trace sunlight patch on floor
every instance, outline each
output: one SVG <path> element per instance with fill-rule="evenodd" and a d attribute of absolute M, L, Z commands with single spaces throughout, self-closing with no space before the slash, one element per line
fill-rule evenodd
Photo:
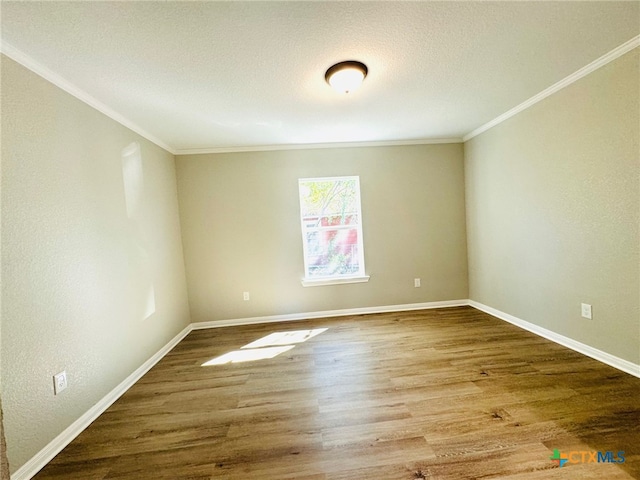
<path fill-rule="evenodd" d="M 202 366 L 222 365 L 229 363 L 239 363 L 260 360 L 273 358 L 280 354 L 292 349 L 295 345 L 288 345 L 290 346 L 274 347 L 270 347 L 248 350 L 238 350 L 230 352 L 204 363 Z"/>
<path fill-rule="evenodd" d="M 292 349 L 298 344 L 302 343 L 328 330 L 328 328 L 313 329 L 283 332 L 275 332 L 244 346 L 239 350 L 232 351 L 210 360 L 200 366 L 211 366 L 254 361 L 274 358 L 279 355 Z"/>
<path fill-rule="evenodd" d="M 283 332 L 274 332 L 260 339 L 241 347 L 243 349 L 260 348 L 268 346 L 288 345 L 292 345 L 304 342 L 315 336 L 325 332 L 329 328 L 320 328 L 318 329 Z"/>

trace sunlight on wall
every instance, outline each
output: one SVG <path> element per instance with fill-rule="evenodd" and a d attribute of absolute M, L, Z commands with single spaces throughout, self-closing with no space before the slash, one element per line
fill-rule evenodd
<path fill-rule="evenodd" d="M 146 290 L 142 287 L 136 291 L 136 297 L 138 301 L 140 315 L 139 320 L 146 321 L 156 312 L 156 300 L 155 289 L 150 268 L 150 262 L 148 253 L 145 226 L 143 221 L 144 175 L 141 149 L 139 143 L 133 142 L 124 148 L 121 153 L 124 190 L 127 217 L 130 219 L 129 226 L 131 230 L 131 240 L 133 244 L 133 251 L 137 252 L 136 258 L 132 258 L 130 262 L 131 269 L 144 276 L 148 286 Z"/>
<path fill-rule="evenodd" d="M 148 290 L 147 299 L 147 303 L 145 312 L 144 316 L 144 320 L 146 320 L 154 314 L 156 310 L 155 293 L 155 289 L 153 285 L 150 285 Z"/>
<path fill-rule="evenodd" d="M 140 150 L 140 146 L 136 141 L 122 150 L 122 164 L 127 214 L 128 218 L 133 218 L 139 213 L 142 200 L 144 182 L 143 178 L 142 159 Z"/>
<path fill-rule="evenodd" d="M 231 363 L 239 363 L 273 358 L 294 348 L 296 344 L 302 343 L 328 330 L 328 328 L 320 328 L 311 330 L 302 330 L 286 332 L 275 332 L 244 346 L 239 350 L 232 351 L 203 363 L 201 366 L 206 366 L 221 365 Z"/>

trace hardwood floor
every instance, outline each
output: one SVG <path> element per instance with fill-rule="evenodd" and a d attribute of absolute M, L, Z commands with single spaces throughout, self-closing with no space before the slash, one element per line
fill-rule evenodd
<path fill-rule="evenodd" d="M 640 380 L 471 308 L 463 307 L 194 331 L 34 478 L 38 479 L 146 479 L 377 480 L 506 478 L 511 479 L 640 479 Z M 319 328 L 328 329 L 274 358 L 241 363 L 201 366 L 205 362 L 273 333 Z M 573 453 L 563 468 L 550 458 L 556 448 L 562 456 L 575 452 L 610 452 L 613 460 L 623 451 L 624 463 L 594 463 L 595 455 Z"/>

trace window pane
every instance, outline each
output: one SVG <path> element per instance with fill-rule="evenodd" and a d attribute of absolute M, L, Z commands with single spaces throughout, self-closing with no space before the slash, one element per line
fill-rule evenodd
<path fill-rule="evenodd" d="M 324 276 L 347 275 L 354 275 L 359 272 L 358 235 L 358 229 L 342 229 L 338 230 L 325 230 L 306 233 L 308 274 L 310 277 Z"/>
<path fill-rule="evenodd" d="M 363 254 L 359 176 L 346 177 L 299 179 L 300 208 L 304 249 L 305 277 L 310 278 L 326 278 L 364 275 L 364 258 Z"/>
<path fill-rule="evenodd" d="M 358 198 L 355 179 L 351 178 L 347 179 L 310 181 L 301 181 L 300 186 L 302 217 L 314 216 L 318 217 L 331 216 L 344 217 L 342 216 L 353 214 L 358 212 Z"/>
<path fill-rule="evenodd" d="M 316 216 L 312 216 L 303 218 L 305 228 L 330 227 L 344 225 L 357 225 L 359 222 L 359 216 L 357 212 L 341 215 L 332 215 L 320 217 Z"/>
<path fill-rule="evenodd" d="M 321 217 L 320 221 L 320 225 L 323 226 L 350 225 L 357 225 L 359 222 L 359 218 L 357 212 L 349 212 L 342 215 L 334 215 Z"/>

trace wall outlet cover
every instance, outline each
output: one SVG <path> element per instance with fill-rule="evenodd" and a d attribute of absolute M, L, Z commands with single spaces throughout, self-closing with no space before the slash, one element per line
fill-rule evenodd
<path fill-rule="evenodd" d="M 66 371 L 64 371 L 54 375 L 54 394 L 57 395 L 61 392 L 67 388 L 68 384 L 67 380 Z"/>

